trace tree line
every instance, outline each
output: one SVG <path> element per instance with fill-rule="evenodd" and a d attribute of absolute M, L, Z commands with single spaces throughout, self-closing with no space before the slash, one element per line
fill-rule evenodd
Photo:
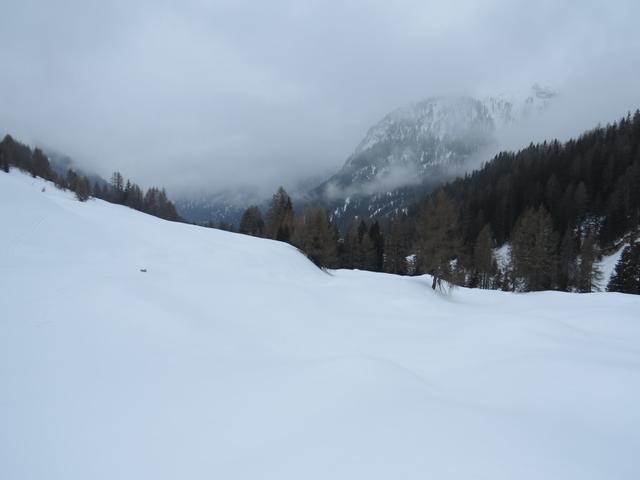
<path fill-rule="evenodd" d="M 602 281 L 597 260 L 626 243 L 630 245 L 623 257 L 627 269 L 626 280 L 612 280 L 608 290 L 640 293 L 640 280 L 630 272 L 637 271 L 639 259 L 634 246 L 640 220 L 640 110 L 613 124 L 597 128 L 564 143 L 557 141 L 539 143 L 516 152 L 501 152 L 478 170 L 437 189 L 411 208 L 388 217 L 365 221 L 358 218 L 341 234 L 327 211 L 319 206 L 307 207 L 302 214 L 295 215 L 291 199 L 282 187 L 274 195 L 265 217 L 257 206 L 252 206 L 243 213 L 238 232 L 288 242 L 303 250 L 318 266 L 330 268 L 353 268 L 407 275 L 427 273 L 433 275 L 433 288 L 445 282 L 471 287 L 517 291 L 552 290 L 590 292 Z M 496 255 L 498 247 L 509 245 L 501 258 Z"/>
<path fill-rule="evenodd" d="M 130 180 L 125 180 L 121 173 L 117 172 L 113 174 L 109 183 L 97 179 L 93 182 L 86 176 L 69 169 L 65 175 L 61 175 L 52 168 L 48 158 L 39 148 L 33 149 L 13 139 L 10 135 L 6 135 L 0 143 L 0 169 L 7 173 L 13 167 L 29 173 L 34 177 L 40 177 L 52 182 L 59 188 L 73 191 L 79 201 L 85 201 L 92 197 L 98 198 L 112 203 L 124 205 L 142 212 L 168 220 L 179 221 L 180 218 L 173 203 L 168 199 L 165 189 L 153 187 L 145 191 L 135 183 Z"/>
<path fill-rule="evenodd" d="M 562 143 L 555 141 L 530 146 L 517 152 L 502 152 L 479 170 L 440 188 L 419 205 L 415 214 L 417 251 L 421 270 L 450 281 L 470 286 L 522 291 L 551 290 L 591 292 L 602 279 L 596 263 L 603 253 L 611 253 L 626 242 L 633 244 L 637 236 L 640 216 L 640 110 L 613 124 L 596 128 L 575 139 Z M 508 264 L 498 268 L 491 256 L 492 248 L 508 242 L 511 248 Z"/>
<path fill-rule="evenodd" d="M 296 216 L 292 200 L 284 188 L 280 187 L 273 196 L 268 209 L 264 216 L 258 206 L 250 206 L 244 212 L 239 222 L 238 233 L 287 242 L 299 248 L 309 259 L 322 268 L 356 268 L 365 270 L 382 271 L 384 256 L 384 240 L 382 230 L 377 221 L 368 224 L 363 221 L 353 224 L 345 236 L 341 237 L 337 227 L 323 207 L 315 205 L 307 206 L 302 213 Z"/>

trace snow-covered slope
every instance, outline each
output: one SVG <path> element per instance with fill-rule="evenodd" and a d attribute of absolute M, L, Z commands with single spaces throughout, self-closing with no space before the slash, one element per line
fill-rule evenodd
<path fill-rule="evenodd" d="M 69 194 L 19 173 L 0 174 L 0 478 L 13 479 L 379 479 L 635 479 L 640 477 L 640 297 L 606 293 L 585 295 L 555 293 L 517 294 L 459 289 L 446 296 L 430 291 L 428 278 L 410 278 L 355 271 L 321 272 L 289 245 L 166 221 L 100 201 L 78 202 Z"/>

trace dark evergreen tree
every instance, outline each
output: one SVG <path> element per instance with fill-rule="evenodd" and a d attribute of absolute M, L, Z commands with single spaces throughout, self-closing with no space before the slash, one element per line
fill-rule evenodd
<path fill-rule="evenodd" d="M 260 237 L 264 235 L 265 224 L 260 209 L 255 205 L 247 208 L 242 215 L 239 225 L 238 232 L 244 234 Z"/>
<path fill-rule="evenodd" d="M 103 187 L 102 187 L 100 182 L 96 180 L 93 187 L 92 192 L 93 196 L 96 198 L 104 200 L 105 198 L 105 193 Z"/>
<path fill-rule="evenodd" d="M 384 237 L 381 231 L 380 226 L 378 221 L 374 221 L 369 228 L 368 232 L 367 232 L 373 246 L 374 256 L 372 260 L 372 270 L 379 272 L 383 271 L 384 253 Z"/>
<path fill-rule="evenodd" d="M 6 135 L 0 144 L 0 151 L 2 151 L 2 156 L 5 162 L 18 168 L 24 171 L 31 172 L 32 170 L 32 152 L 28 147 L 14 140 L 10 135 Z"/>
<path fill-rule="evenodd" d="M 293 231 L 294 216 L 293 211 L 293 207 L 291 199 L 283 187 L 279 187 L 276 193 L 273 195 L 270 207 L 267 213 L 265 225 L 265 232 L 267 237 L 277 240 L 289 242 Z"/>
<path fill-rule="evenodd" d="M 160 212 L 159 203 L 159 199 L 160 193 L 159 189 L 155 187 L 152 187 L 148 189 L 143 198 L 143 211 L 152 215 L 158 216 Z"/>
<path fill-rule="evenodd" d="M 167 197 L 166 191 L 163 187 L 159 192 L 157 202 L 158 200 L 158 212 L 157 216 L 166 220 L 175 221 L 179 221 L 180 218 L 173 203 Z"/>
<path fill-rule="evenodd" d="M 576 244 L 577 240 L 570 228 L 567 228 L 562 238 L 559 255 L 558 257 L 557 274 L 558 289 L 560 290 L 567 291 L 577 284 L 577 255 L 578 249 Z"/>
<path fill-rule="evenodd" d="M 74 187 L 73 189 L 76 195 L 76 197 L 79 201 L 83 202 L 89 199 L 90 195 L 90 188 L 88 179 L 84 176 L 76 176 L 74 183 Z"/>
<path fill-rule="evenodd" d="M 398 215 L 389 220 L 385 231 L 383 269 L 384 272 L 403 275 L 407 273 L 407 263 L 406 258 L 409 254 L 410 237 L 407 226 L 408 222 L 405 215 Z"/>
<path fill-rule="evenodd" d="M 72 169 L 68 169 L 66 176 L 65 184 L 66 182 L 66 188 L 67 188 L 75 192 L 77 187 L 77 183 L 79 178 L 78 174 Z"/>
<path fill-rule="evenodd" d="M 48 158 L 44 154 L 39 148 L 36 148 L 33 153 L 32 158 L 32 172 L 31 172 L 33 176 L 38 176 L 47 180 L 51 180 L 52 174 Z"/>
<path fill-rule="evenodd" d="M 10 165 L 8 159 L 8 154 L 6 154 L 0 144 L 0 167 L 5 173 L 9 173 L 10 169 Z"/>
<path fill-rule="evenodd" d="M 123 175 L 117 171 L 112 174 L 110 181 L 111 189 L 111 196 L 110 201 L 116 203 L 122 203 L 124 199 L 124 195 L 125 185 Z"/>
<path fill-rule="evenodd" d="M 352 222 L 339 247 L 340 262 L 341 268 L 350 269 L 357 268 L 357 252 L 359 248 L 358 232 L 355 222 Z"/>
<path fill-rule="evenodd" d="M 131 208 L 142 211 L 144 207 L 144 196 L 142 191 L 140 187 L 136 184 L 128 180 L 127 180 L 124 193 L 123 204 Z"/>
<path fill-rule="evenodd" d="M 312 208 L 307 209 L 305 213 L 296 226 L 294 235 L 292 239 L 292 243 L 305 253 L 316 265 L 326 268 L 336 268 L 338 265 L 336 232 L 331 223 L 325 210 L 321 208 Z"/>
<path fill-rule="evenodd" d="M 377 257 L 377 251 L 376 246 L 371 238 L 368 234 L 368 230 L 365 230 L 362 236 L 358 235 L 359 240 L 355 254 L 355 262 L 354 267 L 361 270 L 376 271 L 378 262 Z"/>
<path fill-rule="evenodd" d="M 440 191 L 437 195 L 428 202 L 424 209 L 418 222 L 418 230 L 419 234 L 417 246 L 419 270 L 433 276 L 432 289 L 442 285 L 443 281 L 450 284 L 456 280 L 456 274 L 454 262 L 460 251 L 459 211 L 457 206 L 453 201 L 444 191 Z"/>
<path fill-rule="evenodd" d="M 511 252 L 513 275 L 515 282 L 512 288 L 527 291 L 531 291 L 551 289 L 554 285 L 556 261 L 555 252 L 557 239 L 552 224 L 551 217 L 544 207 L 540 206 L 537 210 L 529 209 L 519 218 L 514 230 Z"/>
<path fill-rule="evenodd" d="M 607 286 L 607 291 L 635 294 L 640 294 L 640 243 L 633 243 L 624 248 L 619 260 L 616 265 L 612 276 Z"/>
<path fill-rule="evenodd" d="M 597 265 L 598 255 L 597 256 L 595 236 L 590 232 L 583 241 L 580 251 L 580 260 L 578 268 L 577 287 L 579 292 L 587 293 L 597 290 L 600 282 L 602 278 L 602 274 Z"/>
<path fill-rule="evenodd" d="M 491 279 L 496 274 L 496 268 L 492 248 L 493 244 L 491 228 L 486 223 L 476 238 L 473 251 L 473 263 L 474 275 L 477 279 L 477 287 L 484 289 L 488 289 L 492 287 Z"/>

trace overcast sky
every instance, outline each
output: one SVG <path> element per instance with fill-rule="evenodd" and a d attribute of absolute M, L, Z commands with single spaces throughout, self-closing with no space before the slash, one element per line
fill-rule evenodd
<path fill-rule="evenodd" d="M 188 187 L 214 189 L 244 185 L 273 185 L 336 170 L 344 161 L 370 126 L 392 109 L 432 95 L 476 94 L 520 90 L 536 82 L 558 89 L 563 99 L 554 107 L 553 117 L 530 135 L 536 137 L 568 135 L 614 119 L 640 106 L 640 3 L 636 0 L 587 1 L 476 0 L 312 1 L 254 1 L 3 0 L 0 21 L 0 132 L 71 155 L 83 166 L 105 175 L 116 169 L 146 185 L 162 183 L 174 191 Z"/>

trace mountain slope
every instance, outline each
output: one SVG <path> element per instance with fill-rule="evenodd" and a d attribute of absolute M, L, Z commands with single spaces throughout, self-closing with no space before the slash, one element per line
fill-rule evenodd
<path fill-rule="evenodd" d="M 181 217 L 186 219 L 191 222 L 202 225 L 211 223 L 216 226 L 220 224 L 224 224 L 237 225 L 243 213 L 247 207 L 253 204 L 260 205 L 265 204 L 265 199 L 261 197 L 254 192 L 247 189 L 239 189 L 237 190 L 224 191 L 213 194 L 196 196 L 180 197 L 176 200 L 176 207 Z"/>
<path fill-rule="evenodd" d="M 560 479 L 637 478 L 640 472 L 637 456 L 640 444 L 638 401 L 640 397 L 640 297 L 617 294 L 576 295 L 556 293 L 523 294 L 457 289 L 449 296 L 430 292 L 428 277 L 403 277 L 354 271 L 320 272 L 290 245 L 165 221 L 95 199 L 82 204 L 66 192 L 14 171 L 0 174 L 0 295 L 2 299 L 0 322 L 0 477 L 26 479 L 323 478 Z"/>
<path fill-rule="evenodd" d="M 328 195 L 333 195 L 332 189 L 337 189 L 344 196 L 356 193 L 373 193 L 406 185 L 424 177 L 437 177 L 447 174 L 447 168 L 462 165 L 472 155 L 489 146 L 494 140 L 494 123 L 488 111 L 480 101 L 466 97 L 456 98 L 432 98 L 392 112 L 371 128 L 341 170 L 329 180 L 326 187 Z"/>
<path fill-rule="evenodd" d="M 556 95 L 550 90 L 534 85 L 529 93 L 522 96 L 490 96 L 479 99 L 468 97 L 433 97 L 393 111 L 372 127 L 339 172 L 315 189 L 313 194 L 326 204 L 339 224 L 344 227 L 356 216 L 370 218 L 404 210 L 437 186 L 478 166 L 498 150 L 501 135 L 504 129 L 545 109 Z"/>

